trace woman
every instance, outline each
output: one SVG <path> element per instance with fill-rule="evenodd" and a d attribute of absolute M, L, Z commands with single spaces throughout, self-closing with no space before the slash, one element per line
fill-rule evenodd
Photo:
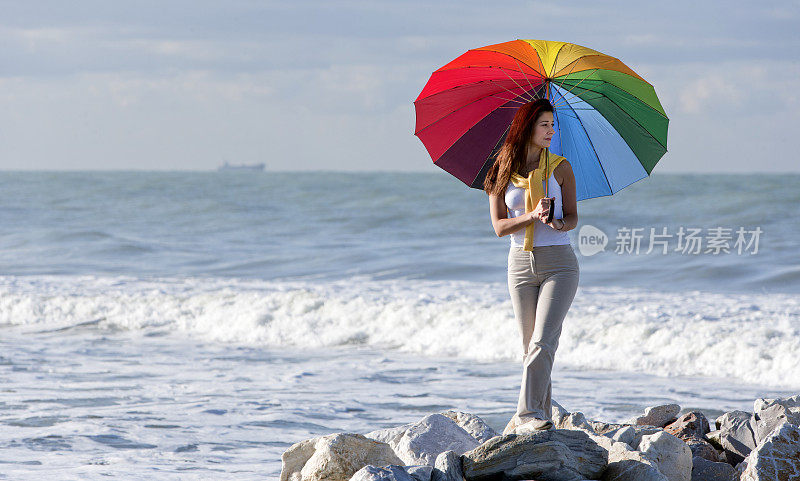
<path fill-rule="evenodd" d="M 553 107 L 547 99 L 540 99 L 523 105 L 516 113 L 496 161 L 487 173 L 483 188 L 489 194 L 492 225 L 498 236 L 511 235 L 511 246 L 508 258 L 508 285 L 515 316 L 522 338 L 524 366 L 517 410 L 503 433 L 509 433 L 522 423 L 534 429 L 551 429 L 551 373 L 563 321 L 577 291 L 579 268 L 567 231 L 576 227 L 578 222 L 575 179 L 571 166 L 566 159 L 548 152 L 554 132 Z M 544 179 L 547 179 L 549 195 L 553 200 L 544 197 Z M 552 220 L 547 224 L 548 211 L 554 209 Z M 547 152 L 549 162 L 545 162 Z"/>

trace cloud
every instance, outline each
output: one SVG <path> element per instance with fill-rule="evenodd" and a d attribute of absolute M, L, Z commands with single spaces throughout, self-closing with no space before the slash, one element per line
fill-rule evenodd
<path fill-rule="evenodd" d="M 711 105 L 722 103 L 732 103 L 737 106 L 741 104 L 744 92 L 731 82 L 724 78 L 718 75 L 711 75 L 690 80 L 686 86 L 681 89 L 680 98 L 680 106 L 683 112 L 690 113 L 697 113 Z"/>
<path fill-rule="evenodd" d="M 430 2 L 303 1 L 273 2 L 195 0 L 123 2 L 82 1 L 5 2 L 6 16 L 0 22 L 0 109 L 13 114 L 0 119 L 0 167 L 27 166 L 85 168 L 100 166 L 167 168 L 214 168 L 222 154 L 236 161 L 259 161 L 274 157 L 273 168 L 314 168 L 315 162 L 333 162 L 341 169 L 373 168 L 428 169 L 431 163 L 421 143 L 413 135 L 413 101 L 434 70 L 469 49 L 518 38 L 568 40 L 618 57 L 653 84 L 670 118 L 670 153 L 690 152 L 714 136 L 721 145 L 735 138 L 733 120 L 754 109 L 767 118 L 780 118 L 780 124 L 754 128 L 755 133 L 780 149 L 790 125 L 798 123 L 799 40 L 795 32 L 796 3 L 773 10 L 738 0 L 721 9 L 716 5 L 684 1 L 666 4 L 632 4 L 615 0 L 600 5 L 586 1 L 567 3 L 512 1 L 500 9 L 477 0 Z M 682 165 L 678 157 L 665 167 Z"/>
<path fill-rule="evenodd" d="M 766 59 L 758 61 L 747 60 L 711 62 L 689 62 L 670 65 L 647 65 L 639 70 L 655 87 L 660 99 L 668 111 L 707 116 L 740 114 L 752 110 L 797 112 L 800 83 L 800 60 L 789 62 Z"/>

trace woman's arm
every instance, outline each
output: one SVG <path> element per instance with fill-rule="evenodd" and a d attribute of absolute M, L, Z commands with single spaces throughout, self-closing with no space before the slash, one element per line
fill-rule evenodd
<path fill-rule="evenodd" d="M 496 195 L 489 195 L 490 205 L 490 214 L 493 227 L 497 236 L 500 237 L 513 233 L 527 226 L 536 220 L 542 220 L 546 218 L 547 214 L 546 208 L 544 208 L 542 199 L 533 211 L 514 218 L 508 218 L 507 214 L 508 210 L 503 197 Z"/>
<path fill-rule="evenodd" d="M 561 184 L 562 206 L 563 217 L 560 223 L 555 219 L 547 225 L 553 228 L 562 227 L 557 230 L 566 231 L 573 229 L 577 226 L 578 220 L 576 193 L 576 185 L 573 171 L 568 161 L 563 160 L 556 168 L 554 173 L 558 173 L 562 180 Z"/>

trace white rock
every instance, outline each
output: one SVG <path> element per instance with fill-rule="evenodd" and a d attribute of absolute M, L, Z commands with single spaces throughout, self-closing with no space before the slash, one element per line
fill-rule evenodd
<path fill-rule="evenodd" d="M 432 481 L 463 481 L 463 471 L 462 467 L 461 456 L 452 451 L 447 451 L 440 454 L 436 459 L 433 472 L 431 478 Z"/>
<path fill-rule="evenodd" d="M 638 450 L 651 460 L 660 472 L 667 477 L 668 481 L 690 481 L 692 469 L 692 454 L 690 448 L 680 439 L 664 431 L 650 435 L 643 436 L 639 445 Z"/>
<path fill-rule="evenodd" d="M 490 439 L 498 434 L 479 417 L 473 414 L 451 410 L 440 413 L 452 420 L 480 443 L 482 443 Z"/>
<path fill-rule="evenodd" d="M 646 408 L 644 415 L 633 418 L 630 422 L 630 424 L 639 425 L 649 425 L 659 427 L 663 427 L 668 423 L 676 418 L 681 409 L 678 404 L 666 404 Z"/>
<path fill-rule="evenodd" d="M 668 481 L 668 478 L 658 471 L 658 469 L 649 464 L 634 460 L 621 460 L 609 464 L 604 473 L 601 479 L 604 481 Z"/>
<path fill-rule="evenodd" d="M 409 423 L 404 425 L 372 431 L 365 434 L 365 437 L 381 442 L 389 444 L 394 440 L 399 437 L 413 425 L 413 423 Z"/>
<path fill-rule="evenodd" d="M 448 417 L 480 443 L 484 442 L 498 434 L 479 417 L 470 413 L 449 410 L 438 414 Z M 396 443 L 402 435 L 416 423 L 409 423 L 399 426 L 376 430 L 365 434 L 365 436 L 371 439 L 389 444 Z"/>
<path fill-rule="evenodd" d="M 433 465 L 437 456 L 441 453 L 451 450 L 460 455 L 475 448 L 481 444 L 451 419 L 441 414 L 431 414 L 413 425 L 400 436 L 392 440 L 390 444 L 399 458 L 407 465 Z"/>
<path fill-rule="evenodd" d="M 756 444 L 759 444 L 772 433 L 774 429 L 784 422 L 788 422 L 795 425 L 800 425 L 800 395 L 790 397 L 773 399 L 761 398 L 754 401 L 754 411 L 755 427 L 754 431 Z"/>
<path fill-rule="evenodd" d="M 654 463 L 642 453 L 633 449 L 625 443 L 621 442 L 616 442 L 606 437 L 611 444 L 608 453 L 608 465 L 605 470 L 602 479 L 608 481 L 667 481 L 666 477 L 660 473 Z"/>
<path fill-rule="evenodd" d="M 430 481 L 431 475 L 432 467 L 428 466 L 404 466 L 390 465 L 383 467 L 378 467 L 369 465 L 362 468 L 351 477 L 349 481 Z"/>
<path fill-rule="evenodd" d="M 740 479 L 744 481 L 800 480 L 800 428 L 790 423 L 784 423 L 777 428 L 753 451 L 744 460 L 744 468 Z"/>
<path fill-rule="evenodd" d="M 383 467 L 379 467 L 371 465 L 367 465 L 362 468 L 353 475 L 350 479 L 350 481 L 413 481 L 411 477 L 401 466 L 391 465 Z"/>
<path fill-rule="evenodd" d="M 558 424 L 554 423 L 555 427 L 559 429 L 579 429 L 587 431 L 591 433 L 595 432 L 593 427 L 585 418 L 584 414 L 581 412 L 573 412 L 561 418 Z"/>
<path fill-rule="evenodd" d="M 603 435 L 615 441 L 627 443 L 632 449 L 637 449 L 642 437 L 646 435 L 651 435 L 663 431 L 663 429 L 647 425 L 640 426 L 634 425 L 625 425 L 604 433 Z"/>
<path fill-rule="evenodd" d="M 600 421 L 588 420 L 589 423 L 597 434 L 601 434 L 611 436 L 607 433 L 618 430 L 625 427 L 630 426 L 626 424 L 610 423 Z"/>
<path fill-rule="evenodd" d="M 555 426 L 559 425 L 562 419 L 570 414 L 567 410 L 560 405 L 560 404 L 553 400 L 551 400 L 551 420 Z"/>
<path fill-rule="evenodd" d="M 432 475 L 434 468 L 433 466 L 424 465 L 420 466 L 406 466 L 405 469 L 415 481 L 431 481 Z"/>
<path fill-rule="evenodd" d="M 635 449 L 634 441 L 635 439 L 636 431 L 633 427 L 629 426 L 624 427 L 619 429 L 614 432 L 611 438 L 612 440 L 625 443 L 631 447 Z"/>
<path fill-rule="evenodd" d="M 754 412 L 758 412 L 772 405 L 779 404 L 794 412 L 800 412 L 800 395 L 796 395 L 788 398 L 759 398 L 754 401 Z"/>
<path fill-rule="evenodd" d="M 649 435 L 656 434 L 663 431 L 664 429 L 645 425 L 643 426 L 631 426 L 634 430 L 634 438 L 630 445 L 634 449 L 640 449 L 641 440 L 644 436 Z"/>
<path fill-rule="evenodd" d="M 716 419 L 715 424 L 720 431 L 713 436 L 726 453 L 726 457 L 740 463 L 756 446 L 756 419 L 752 414 L 744 411 L 734 410 L 723 414 Z"/>
<path fill-rule="evenodd" d="M 280 481 L 301 481 L 300 472 L 308 460 L 314 454 L 316 441 L 320 438 L 309 439 L 296 443 L 286 450 L 282 455 L 282 465 Z"/>
<path fill-rule="evenodd" d="M 280 481 L 346 481 L 364 466 L 370 465 L 382 466 L 391 464 L 402 465 L 403 461 L 396 456 L 392 449 L 388 444 L 369 439 L 360 434 L 338 433 L 296 443 L 282 454 L 282 469 L 280 477 Z"/>

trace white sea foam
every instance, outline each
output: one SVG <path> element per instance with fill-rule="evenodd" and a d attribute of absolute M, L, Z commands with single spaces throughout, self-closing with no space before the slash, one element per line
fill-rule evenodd
<path fill-rule="evenodd" d="M 361 344 L 435 356 L 450 356 L 483 360 L 514 360 L 520 357 L 521 345 L 505 285 L 472 282 L 356 279 L 322 284 L 212 278 L 148 279 L 97 277 L 36 277 L 0 277 L 0 324 L 25 332 L 51 331 L 91 325 L 95 328 L 177 332 L 201 339 L 261 346 L 321 347 Z M 698 375 L 735 378 L 742 381 L 793 388 L 800 386 L 800 302 L 794 296 L 781 294 L 714 294 L 697 291 L 674 294 L 631 289 L 580 287 L 563 328 L 556 363 L 569 367 L 643 372 L 661 375 Z"/>

